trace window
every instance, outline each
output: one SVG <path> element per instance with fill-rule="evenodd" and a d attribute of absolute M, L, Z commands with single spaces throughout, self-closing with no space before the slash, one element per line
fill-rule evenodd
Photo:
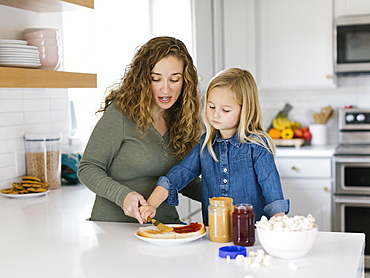
<path fill-rule="evenodd" d="M 81 12 L 76 13 L 70 12 L 65 14 L 63 20 L 64 62 L 64 67 L 71 71 L 92 72 L 97 73 L 98 79 L 98 89 L 69 89 L 69 98 L 74 107 L 76 121 L 71 120 L 72 134 L 87 140 L 92 129 L 101 114 L 95 114 L 104 100 L 104 94 L 107 88 L 120 81 L 124 73 L 126 67 L 131 61 L 137 47 L 143 44 L 152 37 L 166 35 L 181 39 L 187 46 L 190 53 L 192 53 L 191 0 L 138 0 L 132 1 L 112 0 L 108 1 L 102 0 L 95 0 L 95 10 L 84 13 L 81 19 Z M 91 34 L 85 31 L 91 29 Z"/>

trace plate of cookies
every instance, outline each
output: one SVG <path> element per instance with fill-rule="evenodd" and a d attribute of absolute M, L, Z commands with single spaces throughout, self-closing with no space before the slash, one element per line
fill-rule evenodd
<path fill-rule="evenodd" d="M 23 176 L 21 182 L 14 182 L 12 183 L 12 187 L 3 189 L 0 190 L 0 195 L 11 198 L 29 198 L 43 196 L 47 194 L 50 191 L 48 183 L 46 182 L 41 181 L 39 178 L 30 176 Z"/>

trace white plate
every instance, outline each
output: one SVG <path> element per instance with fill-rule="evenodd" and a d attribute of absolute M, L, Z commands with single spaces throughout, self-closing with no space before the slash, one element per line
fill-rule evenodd
<path fill-rule="evenodd" d="M 39 58 L 39 54 L 37 53 L 14 53 L 0 52 L 0 58 Z"/>
<path fill-rule="evenodd" d="M 10 198 L 20 199 L 27 198 L 31 198 L 43 196 L 49 193 L 50 191 L 51 190 L 47 190 L 46 192 L 35 193 L 23 194 L 8 194 L 0 193 L 0 195 Z"/>
<path fill-rule="evenodd" d="M 23 58 L 25 59 L 1 59 L 0 57 L 0 64 L 6 63 L 19 64 L 19 63 L 26 64 L 33 64 L 37 65 L 40 64 L 40 60 L 35 58 L 29 59 Z"/>
<path fill-rule="evenodd" d="M 35 46 L 25 45 L 9 44 L 0 44 L 0 48 L 1 48 L 5 49 L 3 48 L 18 49 L 37 49 L 35 50 L 39 49 Z"/>
<path fill-rule="evenodd" d="M 27 41 L 23 40 L 14 40 L 4 39 L 0 39 L 0 44 L 14 44 L 27 45 Z"/>
<path fill-rule="evenodd" d="M 21 67 L 32 68 L 36 68 L 41 66 L 41 64 L 35 63 L 25 63 L 9 62 L 11 63 L 4 62 L 0 62 L 0 66 L 13 67 Z"/>
<path fill-rule="evenodd" d="M 164 245 L 177 245 L 190 242 L 195 241 L 203 237 L 206 233 L 204 233 L 201 235 L 193 237 L 177 239 L 159 239 L 143 237 L 139 235 L 138 236 L 138 231 L 136 231 L 135 234 L 136 237 L 142 240 L 153 244 Z M 185 225 L 167 225 L 171 227 L 176 227 L 183 226 Z M 154 229 L 156 228 L 154 226 L 150 226 Z"/>
<path fill-rule="evenodd" d="M 25 54 L 29 54 L 27 53 L 35 54 L 39 54 L 39 53 L 38 49 L 19 49 L 13 48 L 15 49 L 9 48 L 1 48 L 0 46 L 0 53 L 9 54 L 20 54 L 18 53 Z"/>

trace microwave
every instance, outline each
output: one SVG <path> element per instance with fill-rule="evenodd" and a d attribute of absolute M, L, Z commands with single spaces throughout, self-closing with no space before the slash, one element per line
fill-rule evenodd
<path fill-rule="evenodd" d="M 334 48 L 335 70 L 336 74 L 357 73 L 370 73 L 370 14 L 368 15 L 356 15 L 339 17 L 335 20 L 334 41 Z"/>

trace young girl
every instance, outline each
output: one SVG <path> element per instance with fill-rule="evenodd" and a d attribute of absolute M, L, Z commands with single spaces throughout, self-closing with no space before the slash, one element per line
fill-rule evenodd
<path fill-rule="evenodd" d="M 222 196 L 233 198 L 233 204 L 248 203 L 253 205 L 256 222 L 264 215 L 268 217 L 287 214 L 289 210 L 289 200 L 284 200 L 280 179 L 274 160 L 275 147 L 273 141 L 262 128 L 262 114 L 260 109 L 256 84 L 253 77 L 248 71 L 236 68 L 230 68 L 219 73 L 212 79 L 206 91 L 203 116 L 206 129 L 206 133 L 202 135 L 200 142 L 184 159 L 180 164 L 173 167 L 166 175 L 159 178 L 157 186 L 147 201 L 149 205 L 140 206 L 140 210 L 142 218 L 154 217 L 158 206 L 166 199 L 169 204 L 178 205 L 178 191 L 184 187 L 193 179 L 202 174 L 202 214 L 204 223 L 208 226 L 208 212 L 209 198 Z"/>

